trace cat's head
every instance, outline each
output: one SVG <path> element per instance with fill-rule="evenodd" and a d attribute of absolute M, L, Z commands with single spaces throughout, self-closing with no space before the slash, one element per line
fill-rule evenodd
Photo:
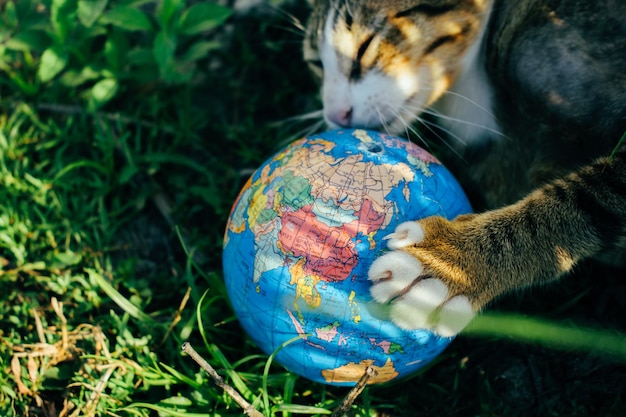
<path fill-rule="evenodd" d="M 324 117 L 329 127 L 354 127 L 377 128 L 397 133 L 405 129 L 406 125 L 412 123 L 422 110 L 435 101 L 451 84 L 460 70 L 465 53 L 477 37 L 489 0 L 314 0 L 314 9 L 308 25 L 304 45 L 304 58 L 314 73 L 321 77 Z"/>

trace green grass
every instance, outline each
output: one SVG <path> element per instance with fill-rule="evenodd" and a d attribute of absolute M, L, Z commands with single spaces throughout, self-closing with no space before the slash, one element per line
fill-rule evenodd
<path fill-rule="evenodd" d="M 260 352 L 242 332 L 227 301 L 221 274 L 221 241 L 230 206 L 250 173 L 273 152 L 312 123 L 279 122 L 319 108 L 316 87 L 300 59 L 300 35 L 283 12 L 234 17 L 222 9 L 188 1 L 24 0 L 0 2 L 0 380 L 0 416 L 237 416 L 243 411 L 179 348 L 189 340 L 226 381 L 265 416 L 324 415 L 339 405 L 348 390 L 312 383 L 286 371 Z M 548 318 L 548 322 L 511 315 L 482 317 L 429 367 L 411 378 L 385 386 L 366 388 L 351 410 L 352 415 L 440 416 L 618 416 L 626 414 L 626 377 L 623 324 L 626 293 L 619 270 L 583 269 L 575 280 L 501 301 L 498 309 Z M 306 8 L 297 4 L 286 11 L 304 19 Z"/>

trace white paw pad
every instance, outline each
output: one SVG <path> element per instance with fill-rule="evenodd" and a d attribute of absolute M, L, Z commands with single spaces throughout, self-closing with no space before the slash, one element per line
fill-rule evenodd
<path fill-rule="evenodd" d="M 444 302 L 448 294 L 448 290 L 445 284 L 441 281 L 437 279 L 424 279 L 411 286 L 405 294 L 394 301 L 391 307 L 391 317 L 395 324 L 406 329 L 431 328 L 434 319 L 433 315 L 436 311 L 439 305 Z"/>
<path fill-rule="evenodd" d="M 455 296 L 444 303 L 438 313 L 438 322 L 434 330 L 438 334 L 445 337 L 450 337 L 455 335 L 461 331 L 472 320 L 476 313 L 470 303 L 468 298 L 465 296 Z"/>
<path fill-rule="evenodd" d="M 384 239 L 388 240 L 387 245 L 390 249 L 401 249 L 414 244 L 422 242 L 424 238 L 424 229 L 418 222 L 404 222 L 397 226 L 394 232 L 386 236 Z"/>
<path fill-rule="evenodd" d="M 370 267 L 368 275 L 369 280 L 373 282 L 370 292 L 375 301 L 381 303 L 385 303 L 393 299 L 402 295 L 406 290 L 421 273 L 423 269 L 421 264 L 415 257 L 403 252 L 390 252 L 375 260 Z"/>
<path fill-rule="evenodd" d="M 406 294 L 393 302 L 391 309 L 391 317 L 395 324 L 402 328 L 410 330 L 417 329 L 428 329 L 443 337 L 452 337 L 459 333 L 475 316 L 475 312 L 466 296 L 455 296 L 446 301 L 447 293 L 447 287 L 439 279 L 426 279 L 413 286 Z"/>

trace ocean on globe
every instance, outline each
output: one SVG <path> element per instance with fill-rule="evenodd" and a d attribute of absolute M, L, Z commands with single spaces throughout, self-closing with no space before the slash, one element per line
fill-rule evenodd
<path fill-rule="evenodd" d="M 326 132 L 301 139 L 289 145 L 265 162 L 251 177 L 241 191 L 232 209 L 225 233 L 223 264 L 226 289 L 238 319 L 250 338 L 267 354 L 276 353 L 275 360 L 292 372 L 314 381 L 335 385 L 353 386 L 370 366 L 378 372 L 367 383 L 382 383 L 411 374 L 437 356 L 453 339 L 440 337 L 426 330 L 404 330 L 393 324 L 371 297 L 367 271 L 372 262 L 386 250 L 384 239 L 401 222 L 439 215 L 450 219 L 471 211 L 470 204 L 457 182 L 435 157 L 411 142 L 400 138 L 372 131 L 346 129 Z"/>

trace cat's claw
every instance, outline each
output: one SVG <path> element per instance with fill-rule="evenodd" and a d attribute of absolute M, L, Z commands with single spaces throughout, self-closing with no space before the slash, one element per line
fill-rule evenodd
<path fill-rule="evenodd" d="M 417 223 L 411 222 L 399 225 L 395 232 L 390 235 L 388 246 L 394 250 L 378 258 L 370 267 L 369 278 L 372 282 L 371 295 L 378 303 L 391 303 L 390 314 L 392 321 L 403 329 L 427 329 L 444 337 L 452 337 L 461 331 L 475 316 L 475 312 L 468 298 L 463 295 L 451 296 L 447 285 L 440 279 L 429 277 L 420 261 L 408 253 L 397 250 L 422 242 L 425 230 Z"/>
<path fill-rule="evenodd" d="M 424 237 L 424 230 L 417 222 L 405 222 L 399 225 L 398 225 L 394 232 L 384 237 L 383 240 L 388 240 L 387 245 L 390 249 L 400 249 L 421 242 Z"/>

